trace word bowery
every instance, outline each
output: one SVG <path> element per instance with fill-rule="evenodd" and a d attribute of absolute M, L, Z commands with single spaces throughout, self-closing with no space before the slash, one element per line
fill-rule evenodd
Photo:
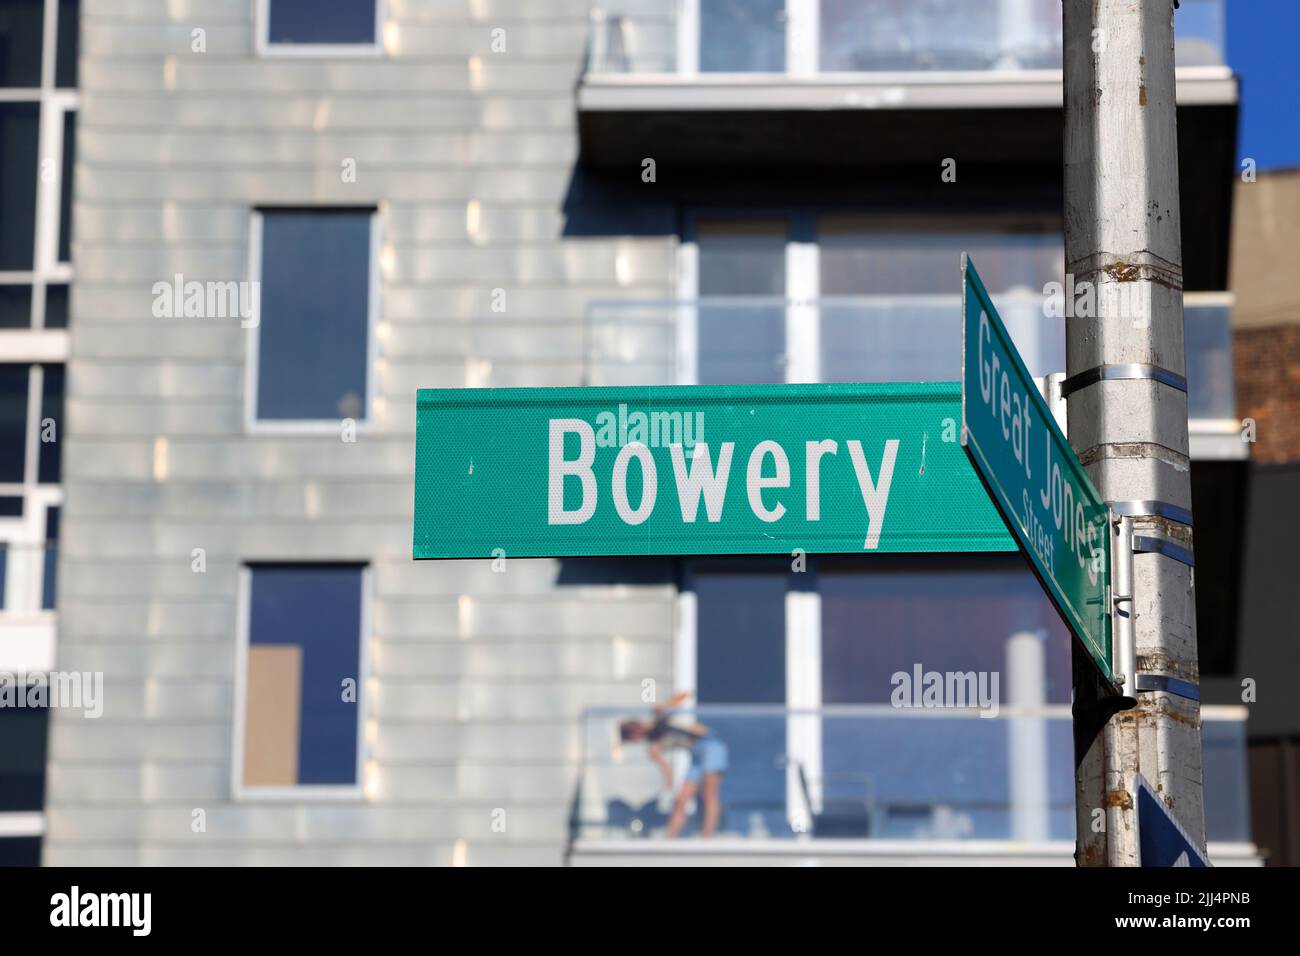
<path fill-rule="evenodd" d="M 598 440 L 592 425 L 580 418 L 549 419 L 548 464 L 548 525 L 582 525 L 596 514 L 600 499 L 594 465 Z M 735 441 L 722 441 L 714 446 L 698 437 L 689 454 L 680 442 L 668 446 L 681 521 L 690 525 L 699 521 L 701 500 L 706 521 L 713 524 L 723 521 L 734 464 L 737 460 Z M 619 449 L 612 468 L 609 493 L 619 519 L 628 526 L 639 526 L 651 516 L 658 501 L 660 478 L 654 455 L 643 441 L 630 441 Z M 788 512 L 780 491 L 791 487 L 790 453 L 777 441 L 760 440 L 749 449 L 745 460 L 743 481 L 747 506 L 757 519 L 769 523 L 779 522 Z M 844 442 L 869 523 L 863 548 L 876 549 L 882 531 L 900 440 L 886 439 L 874 477 L 861 441 L 853 439 Z M 841 445 L 836 439 L 804 441 L 802 451 L 805 473 L 804 516 L 808 522 L 821 521 L 821 481 L 824 468 L 836 467 L 824 461 L 840 457 Z M 635 460 L 640 476 L 640 499 L 634 506 L 629 497 L 629 470 Z M 566 479 L 576 479 L 581 491 L 576 507 L 566 507 Z M 566 437 L 577 436 L 577 457 L 565 457 Z"/>

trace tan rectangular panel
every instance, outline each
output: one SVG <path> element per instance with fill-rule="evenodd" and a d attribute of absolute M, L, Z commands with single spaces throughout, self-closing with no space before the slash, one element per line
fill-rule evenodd
<path fill-rule="evenodd" d="M 292 786 L 298 782 L 299 725 L 302 670 L 302 648 L 297 645 L 253 645 L 249 647 L 246 703 L 244 779 L 245 786 Z"/>

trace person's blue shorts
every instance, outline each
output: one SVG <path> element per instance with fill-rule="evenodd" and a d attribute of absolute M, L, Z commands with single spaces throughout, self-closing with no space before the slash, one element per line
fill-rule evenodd
<path fill-rule="evenodd" d="M 728 748 L 719 738 L 707 736 L 698 741 L 692 749 L 691 765 L 686 775 L 686 782 L 700 783 L 704 774 L 713 773 L 725 773 L 728 768 Z"/>

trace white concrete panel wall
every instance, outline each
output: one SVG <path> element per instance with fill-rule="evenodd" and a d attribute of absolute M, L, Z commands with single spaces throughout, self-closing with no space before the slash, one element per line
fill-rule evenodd
<path fill-rule="evenodd" d="M 641 679 L 670 680 L 674 595 L 670 586 L 558 586 L 558 563 L 511 561 L 503 575 L 480 563 L 411 562 L 415 388 L 427 386 L 579 384 L 583 309 L 592 298 L 672 296 L 672 238 L 566 237 L 563 206 L 577 152 L 574 91 L 586 39 L 588 0 L 387 0 L 389 52 L 369 59 L 258 58 L 254 52 L 253 0 L 82 0 L 81 89 L 76 183 L 72 352 L 66 415 L 58 668 L 105 673 L 103 718 L 58 710 L 51 718 L 47 864 L 559 863 L 580 750 L 579 711 L 588 705 L 638 705 Z M 178 273 L 201 280 L 245 280 L 251 208 L 267 204 L 378 204 L 385 241 L 375 427 L 351 445 L 327 435 L 250 436 L 243 427 L 245 332 L 231 319 L 154 319 L 152 285 Z M 344 803 L 234 801 L 230 791 L 239 565 L 265 559 L 369 561 L 373 569 L 365 797 Z M 507 289 L 507 312 L 491 312 L 492 289 Z M 206 573 L 191 571 L 192 548 L 206 549 Z M 506 30 L 507 53 L 492 52 L 492 29 Z M 478 201 L 478 233 L 466 231 L 469 202 Z M 343 159 L 356 159 L 356 182 L 341 181 Z M 205 30 L 206 53 L 191 52 L 193 30 Z M 206 811 L 206 833 L 192 832 L 193 810 Z M 492 830 L 495 808 L 506 809 L 506 832 Z"/>

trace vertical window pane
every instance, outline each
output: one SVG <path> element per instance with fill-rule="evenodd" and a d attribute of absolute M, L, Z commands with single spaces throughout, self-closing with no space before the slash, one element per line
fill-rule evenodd
<path fill-rule="evenodd" d="M 821 369 L 823 381 L 942 381 L 954 379 L 960 365 L 961 327 L 957 304 L 960 293 L 960 253 L 970 252 L 1032 374 L 1042 375 L 1064 368 L 1064 321 L 1043 317 L 1042 287 L 1063 275 L 1063 248 L 1059 233 L 1039 229 L 958 228 L 945 232 L 838 217 L 824 217 L 819 224 L 821 311 Z"/>
<path fill-rule="evenodd" d="M 974 675 L 972 707 L 993 699 L 995 674 L 997 706 L 1069 703 L 1071 691 L 1071 638 L 1028 569 L 1016 556 L 940 560 L 932 556 L 917 561 L 894 560 L 820 569 L 818 581 L 822 607 L 823 704 L 891 704 L 894 693 L 917 695 L 931 673 Z M 913 837 L 925 834 L 1005 839 L 1011 834 L 1009 721 L 1023 719 L 1001 708 L 998 720 L 944 718 L 941 712 L 900 710 L 895 719 L 828 718 L 822 726 L 822 756 L 829 804 L 869 792 L 880 811 L 872 823 L 872 836 Z M 1057 722 L 1044 728 L 1035 757 L 1050 769 L 1043 790 L 1019 796 L 1046 806 L 1049 835 L 1060 840 L 1072 833 L 1072 739 L 1068 722 Z"/>
<path fill-rule="evenodd" d="M 0 328 L 29 328 L 31 323 L 31 314 L 32 288 L 26 285 L 0 285 Z"/>
<path fill-rule="evenodd" d="M 1064 253 L 1061 233 L 1038 230 L 959 229 L 942 232 L 885 225 L 829 217 L 821 219 L 819 233 L 822 295 L 890 295 L 960 293 L 959 257 L 963 251 L 971 255 L 987 288 L 994 294 L 1019 288 L 1039 292 L 1047 282 L 1060 279 L 1064 270 Z"/>
<path fill-rule="evenodd" d="M 52 610 L 56 607 L 57 583 L 58 541 L 61 508 L 57 507 L 49 507 L 46 513 L 45 547 L 43 557 L 44 565 L 42 583 L 42 609 Z"/>
<path fill-rule="evenodd" d="M 269 42 L 275 44 L 370 44 L 375 42 L 376 0 L 333 0 L 329 3 L 322 3 L 318 0 L 267 0 L 270 8 L 269 25 Z"/>
<path fill-rule="evenodd" d="M 29 370 L 29 366 L 16 364 L 0 364 L 0 482 L 22 482 L 24 471 Z"/>
<path fill-rule="evenodd" d="M 58 258 L 60 262 L 69 262 L 71 257 L 70 250 L 72 234 L 73 179 L 75 164 L 76 125 L 76 112 L 66 111 L 63 118 L 63 148 L 60 188 L 60 225 Z"/>
<path fill-rule="evenodd" d="M 77 88 L 77 80 L 79 45 L 79 0 L 59 0 L 56 64 L 56 86 L 60 88 Z"/>
<path fill-rule="evenodd" d="M 32 269 L 36 200 L 39 106 L 33 103 L 0 103 L 0 224 L 0 271 L 23 271 Z"/>
<path fill-rule="evenodd" d="M 64 365 L 44 365 L 43 370 L 42 385 L 38 481 L 42 483 L 56 484 L 60 481 L 61 467 L 61 442 L 63 431 L 64 389 Z"/>
<path fill-rule="evenodd" d="M 39 87 L 41 82 L 41 61 L 44 0 L 5 0 L 0 6 L 0 87 Z"/>
<path fill-rule="evenodd" d="M 707 572 L 696 575 L 697 613 L 697 699 L 702 704 L 742 703 L 746 704 L 783 703 L 785 699 L 785 608 L 786 578 L 784 574 L 768 572 Z"/>
<path fill-rule="evenodd" d="M 1009 640 L 1015 634 L 1045 632 L 1047 643 L 1045 682 L 1051 702 L 1068 703 L 1071 688 L 1069 635 L 1029 570 L 1015 557 L 944 561 L 929 557 L 923 562 L 901 561 L 876 563 L 842 570 L 824 569 L 819 573 L 822 613 L 823 702 L 827 704 L 888 703 L 894 688 L 890 677 L 897 672 L 909 673 L 918 662 L 927 670 L 1005 672 Z"/>
<path fill-rule="evenodd" d="M 261 303 L 256 413 L 260 420 L 315 420 L 365 417 L 368 346 L 371 210 L 268 210 L 263 213 Z"/>
<path fill-rule="evenodd" d="M 344 680 L 355 680 L 360 695 L 360 652 L 363 567 L 359 565 L 261 565 L 252 567 L 246 707 L 244 782 L 248 785 L 344 785 L 356 783 L 359 702 L 343 700 Z"/>
<path fill-rule="evenodd" d="M 703 572 L 696 575 L 697 615 L 697 700 L 701 706 L 721 704 L 755 704 L 784 705 L 786 698 L 785 649 L 786 643 L 785 602 L 787 575 L 781 571 Z M 786 773 L 781 760 L 787 749 L 787 722 L 783 713 L 741 716 L 706 712 L 700 718 L 729 748 L 730 764 L 724 785 L 725 811 L 721 829 L 747 831 L 759 824 L 771 833 L 788 832 L 785 803 Z"/>
<path fill-rule="evenodd" d="M 69 315 L 69 289 L 68 285 L 47 285 L 44 322 L 45 328 L 67 328 Z"/>
<path fill-rule="evenodd" d="M 44 706 L 30 706 L 16 707 L 0 707 L 0 813 L 41 811 L 44 806 L 48 708 Z M 8 674 L 11 680 L 16 675 Z"/>
<path fill-rule="evenodd" d="M 700 304 L 698 310 L 698 379 L 701 384 L 745 384 L 782 382 L 785 377 L 784 363 L 786 310 L 785 297 L 785 251 L 788 233 L 785 223 L 703 223 L 698 230 Z"/>
<path fill-rule="evenodd" d="M 707 72 L 785 72 L 785 0 L 700 0 L 700 70 Z"/>

